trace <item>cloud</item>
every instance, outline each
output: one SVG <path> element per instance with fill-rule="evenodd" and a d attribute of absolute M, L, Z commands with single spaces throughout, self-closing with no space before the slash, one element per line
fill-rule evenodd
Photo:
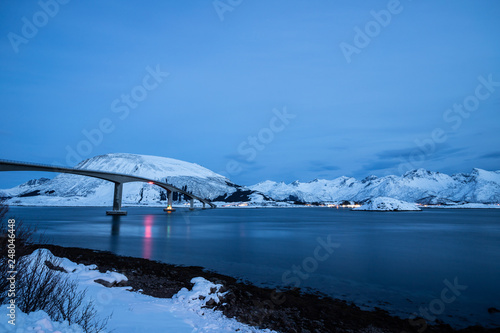
<path fill-rule="evenodd" d="M 390 150 L 386 150 L 376 153 L 376 155 L 379 159 L 383 160 L 400 158 L 401 157 L 410 155 L 414 150 L 419 148 L 413 147 L 412 148 L 400 149 Z"/>
<path fill-rule="evenodd" d="M 233 154 L 228 154 L 223 157 L 227 159 L 228 160 L 234 160 L 238 162 L 239 163 L 249 166 L 253 166 L 257 164 L 257 163 L 255 160 L 258 158 L 249 161 L 243 156 L 241 154 L 231 153 Z"/>
<path fill-rule="evenodd" d="M 391 150 L 386 150 L 376 153 L 376 156 L 381 160 L 395 160 L 408 159 L 412 154 L 419 153 L 419 154 L 424 153 L 427 160 L 431 160 L 441 159 L 448 156 L 453 155 L 466 150 L 466 148 L 453 148 L 446 144 L 442 144 L 440 145 L 436 145 L 432 151 L 428 153 L 416 146 L 410 148 Z"/>
<path fill-rule="evenodd" d="M 436 152 L 432 154 L 429 155 L 428 159 L 430 160 L 437 161 L 442 160 L 453 155 L 464 155 L 462 154 L 458 154 L 467 150 L 466 148 L 446 148 L 444 149 L 436 150 Z"/>
<path fill-rule="evenodd" d="M 487 159 L 496 159 L 500 158 L 500 152 L 491 152 L 493 153 L 489 153 L 481 156 L 478 158 Z"/>
<path fill-rule="evenodd" d="M 414 147 L 399 149 L 385 150 L 375 153 L 376 158 L 363 165 L 360 170 L 355 172 L 356 175 L 373 173 L 374 171 L 385 170 L 394 172 L 398 173 L 400 170 L 398 169 L 401 164 L 409 163 L 407 162 L 413 154 L 417 154 L 422 155 L 423 151 L 419 147 L 415 146 Z M 436 145 L 434 150 L 427 154 L 424 154 L 425 158 L 422 162 L 415 164 L 414 168 L 425 167 L 426 162 L 443 160 L 453 155 L 456 155 L 466 151 L 466 148 L 454 148 L 447 144 L 443 144 L 439 145 Z"/>
<path fill-rule="evenodd" d="M 395 168 L 401 162 L 398 160 L 394 161 L 392 160 L 388 161 L 384 161 L 378 160 L 380 161 L 374 161 L 367 164 L 363 165 L 361 170 L 365 172 L 370 172 L 380 170 Z"/>
<path fill-rule="evenodd" d="M 314 172 L 331 171 L 340 170 L 340 167 L 334 165 L 326 164 L 325 162 L 319 161 L 309 161 L 310 165 L 311 165 L 308 170 Z"/>

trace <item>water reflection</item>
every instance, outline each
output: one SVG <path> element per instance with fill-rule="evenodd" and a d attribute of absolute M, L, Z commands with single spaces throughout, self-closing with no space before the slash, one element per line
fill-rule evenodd
<path fill-rule="evenodd" d="M 172 227 L 171 228 L 172 222 L 172 216 L 171 214 L 167 214 L 166 217 L 166 222 L 167 220 L 165 227 L 165 234 L 167 239 L 170 239 L 171 235 L 171 231 Z"/>
<path fill-rule="evenodd" d="M 143 248 L 143 252 L 142 256 L 147 259 L 151 259 L 152 251 L 152 228 L 154 224 L 153 222 L 154 218 L 154 215 L 145 215 L 144 218 L 144 229 Z"/>
<path fill-rule="evenodd" d="M 114 252 L 118 251 L 119 244 L 120 238 L 119 239 L 120 231 L 120 222 L 121 216 L 117 215 L 113 215 L 112 218 L 111 232 L 110 243 L 111 251 Z"/>
<path fill-rule="evenodd" d="M 120 232 L 120 220 L 121 216 L 117 215 L 113 215 L 112 218 L 112 222 L 111 235 L 114 236 L 119 236 Z"/>

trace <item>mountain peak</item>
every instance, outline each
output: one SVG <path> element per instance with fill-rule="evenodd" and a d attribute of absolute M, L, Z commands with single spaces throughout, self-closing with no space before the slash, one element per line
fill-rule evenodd
<path fill-rule="evenodd" d="M 20 185 L 20 187 L 34 186 L 43 184 L 51 180 L 51 179 L 41 177 L 43 178 L 36 179 L 32 179 Z"/>
<path fill-rule="evenodd" d="M 378 177 L 374 175 L 371 175 L 366 177 L 362 180 L 360 181 L 363 183 L 365 183 L 378 179 Z"/>
<path fill-rule="evenodd" d="M 112 153 L 108 154 L 95 156 L 79 163 L 75 168 L 98 170 L 135 175 L 158 180 L 163 180 L 167 177 L 174 177 L 191 176 L 201 178 L 226 178 L 216 173 L 197 164 L 166 157 L 143 155 L 124 153 Z"/>
<path fill-rule="evenodd" d="M 411 170 L 405 173 L 402 177 L 405 178 L 423 178 L 431 176 L 435 174 L 436 174 L 436 172 L 432 172 L 422 168 L 417 169 Z"/>

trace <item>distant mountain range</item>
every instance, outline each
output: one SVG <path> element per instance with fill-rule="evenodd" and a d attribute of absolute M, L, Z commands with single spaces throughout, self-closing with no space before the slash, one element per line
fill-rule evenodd
<path fill-rule="evenodd" d="M 333 180 L 315 180 L 303 183 L 298 181 L 288 184 L 281 182 L 267 181 L 248 187 L 237 185 L 225 177 L 215 173 L 197 164 L 164 157 L 128 154 L 108 154 L 91 158 L 80 163 L 75 167 L 83 169 L 100 170 L 141 176 L 146 178 L 164 181 L 201 197 L 217 202 L 251 202 L 257 204 L 272 204 L 276 201 L 288 201 L 304 203 L 317 203 L 350 201 L 361 202 L 378 197 L 386 197 L 424 204 L 449 204 L 470 202 L 475 203 L 500 203 L 500 171 L 487 171 L 474 168 L 470 174 L 461 173 L 450 176 L 442 173 L 419 169 L 408 172 L 401 176 L 369 177 L 359 180 L 349 177 L 340 177 Z M 0 190 L 0 197 L 8 198 L 8 202 L 13 205 L 62 206 L 111 206 L 113 197 L 113 184 L 104 180 L 69 174 L 60 174 L 52 179 L 42 178 L 30 181 L 10 189 Z M 124 187 L 123 204 L 165 205 L 166 192 L 156 186 L 144 183 L 126 183 Z M 183 195 L 174 195 L 174 200 L 184 202 Z"/>
<path fill-rule="evenodd" d="M 370 176 L 360 180 L 349 177 L 340 177 L 333 180 L 321 180 L 317 179 L 310 182 L 303 183 L 296 181 L 289 184 L 266 181 L 249 187 L 250 189 L 263 193 L 276 200 L 290 200 L 304 202 L 330 202 L 349 201 L 362 202 L 372 198 L 381 197 L 389 197 L 410 202 L 425 204 L 449 204 L 465 202 L 482 203 L 500 203 L 500 171 L 487 171 L 475 168 L 469 174 L 461 173 L 450 176 L 446 174 L 421 169 L 410 171 L 401 176 L 392 175 L 383 177 Z"/>

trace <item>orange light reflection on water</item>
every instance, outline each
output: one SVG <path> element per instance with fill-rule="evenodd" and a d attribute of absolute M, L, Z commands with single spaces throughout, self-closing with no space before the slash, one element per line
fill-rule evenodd
<path fill-rule="evenodd" d="M 154 216 L 152 215 L 146 215 L 144 221 L 144 229 L 143 250 L 143 258 L 150 259 L 151 259 L 152 249 L 152 229 Z"/>

